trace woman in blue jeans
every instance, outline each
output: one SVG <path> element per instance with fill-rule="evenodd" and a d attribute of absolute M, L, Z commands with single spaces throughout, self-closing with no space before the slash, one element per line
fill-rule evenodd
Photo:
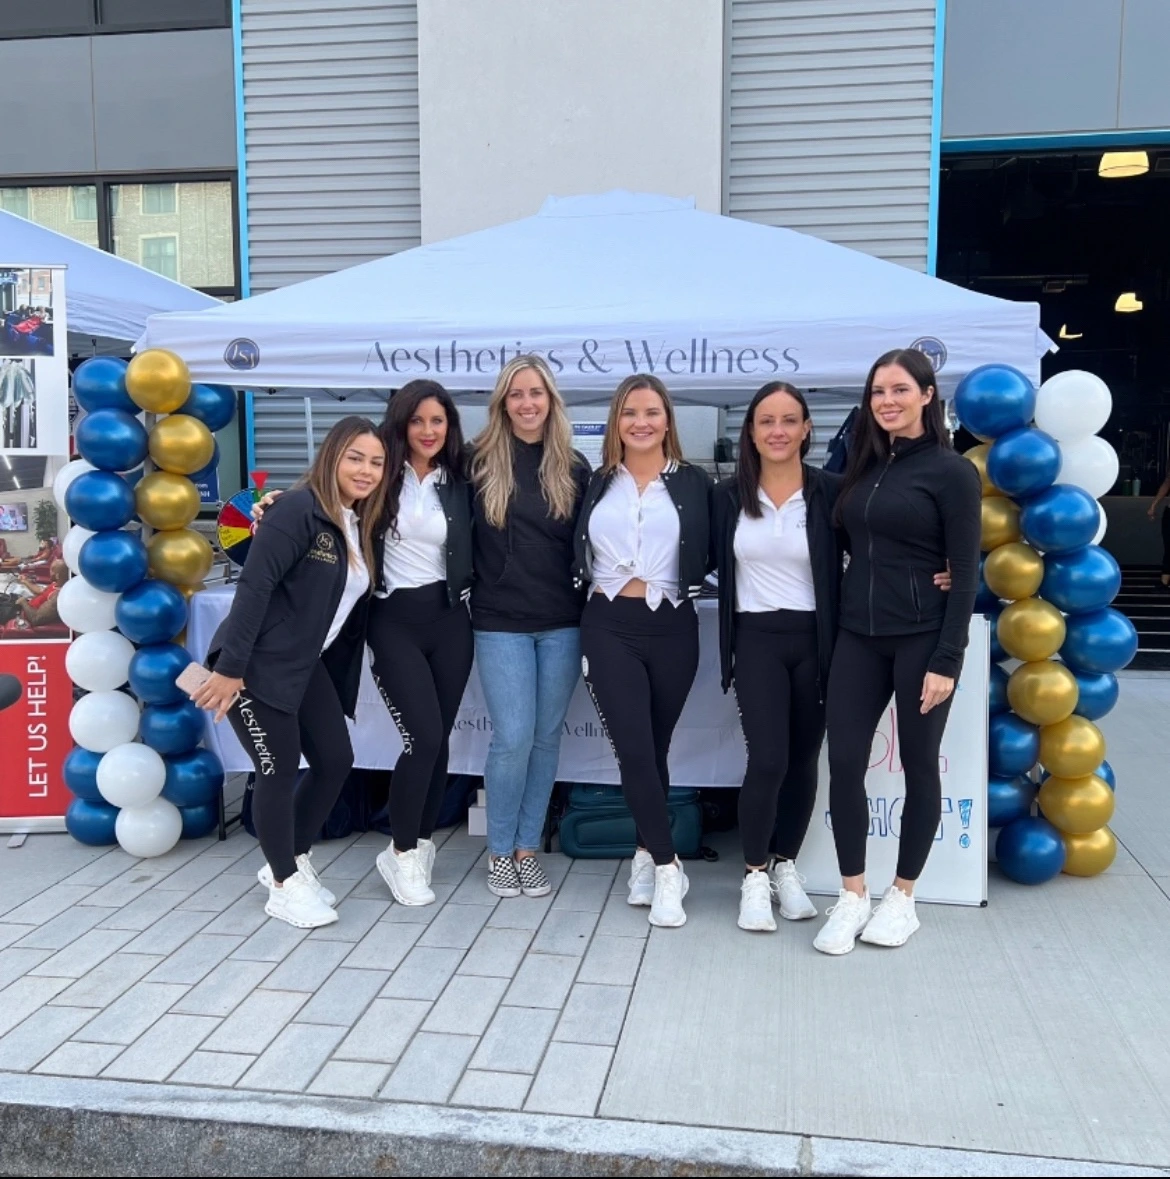
<path fill-rule="evenodd" d="M 489 404 L 487 426 L 474 441 L 471 472 L 474 489 L 473 562 L 475 573 L 471 602 L 476 661 L 493 731 L 485 772 L 490 891 L 500 897 L 543 896 L 552 888 L 535 852 L 539 846 L 557 770 L 562 727 L 580 672 L 579 626 L 584 600 L 572 579 L 573 533 L 578 509 L 591 473 L 587 461 L 573 449 L 571 424 L 547 363 L 536 355 L 520 355 L 503 367 Z"/>

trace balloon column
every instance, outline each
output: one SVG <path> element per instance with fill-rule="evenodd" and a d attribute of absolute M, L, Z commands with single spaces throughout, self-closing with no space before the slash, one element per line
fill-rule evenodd
<path fill-rule="evenodd" d="M 977 608 L 993 622 L 989 736 L 989 826 L 1000 828 L 995 851 L 1003 872 L 1020 883 L 1039 884 L 1061 872 L 1089 877 L 1108 869 L 1116 854 L 1116 840 L 1107 825 L 1115 809 L 1111 770 L 1106 776 L 1105 740 L 1096 723 L 1118 699 L 1116 672 L 1131 662 L 1138 642 L 1134 626 L 1110 604 L 1120 588 L 1121 572 L 1115 558 L 1097 543 L 1105 533 L 1105 519 L 1097 501 L 1117 479 L 1119 464 L 1112 446 L 1097 434 L 1109 417 L 1113 401 L 1106 385 L 1094 375 L 1077 370 L 1058 374 L 1035 390 L 1024 374 L 1008 366 L 986 365 L 969 372 L 956 389 L 954 408 L 961 423 L 983 441 L 965 455 L 976 465 L 982 479 L 982 567 Z M 1038 762 L 1047 773 L 1039 789 L 1031 776 Z M 1019 660 L 1010 670 L 1000 664 Z"/>
<path fill-rule="evenodd" d="M 204 717 L 173 682 L 191 658 L 177 640 L 188 621 L 186 598 L 201 584 L 213 561 L 209 542 L 189 527 L 200 510 L 200 493 L 187 475 L 209 465 L 215 448 L 212 432 L 228 424 L 234 412 L 234 391 L 220 386 L 192 385 L 184 363 L 172 353 L 151 349 L 130 362 L 104 357 L 88 359 L 74 373 L 74 394 L 85 415 L 75 430 L 80 458 L 66 465 L 54 482 L 54 496 L 73 522 L 62 543 L 63 557 L 73 574 L 58 597 L 61 619 L 76 633 L 65 660 L 71 679 L 81 691 L 69 718 L 75 745 L 63 767 L 64 780 L 75 796 L 66 813 L 66 827 L 81 843 L 119 843 L 130 854 L 143 857 L 164 854 L 181 838 L 205 835 L 216 825 L 224 772 L 215 754 L 199 747 Z M 143 529 L 126 529 L 136 517 Z M 145 410 L 149 429 L 138 417 Z"/>

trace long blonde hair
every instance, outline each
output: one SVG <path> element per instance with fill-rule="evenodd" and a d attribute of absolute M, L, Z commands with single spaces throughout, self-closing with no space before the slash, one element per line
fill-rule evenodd
<path fill-rule="evenodd" d="M 331 428 L 316 454 L 312 465 L 296 486 L 310 489 L 326 514 L 343 535 L 347 536 L 337 476 L 339 464 L 346 451 L 357 438 L 370 434 L 384 446 L 377 426 L 365 417 L 351 415 L 340 420 Z M 371 589 L 376 581 L 374 566 L 374 535 L 378 528 L 385 501 L 387 486 L 385 467 L 382 478 L 367 499 L 355 501 L 354 510 L 358 520 L 362 556 L 370 573 Z M 355 563 L 357 554 L 349 552 L 350 563 Z"/>
<path fill-rule="evenodd" d="M 624 379 L 617 388 L 611 402 L 604 436 L 602 460 L 602 470 L 607 473 L 620 466 L 624 457 L 624 447 L 620 437 L 620 418 L 626 402 L 631 392 L 642 389 L 650 389 L 660 397 L 667 417 L 667 429 L 663 444 L 664 457 L 669 461 L 680 463 L 684 461 L 682 448 L 677 429 L 676 418 L 672 402 L 664 383 L 655 376 L 647 374 L 636 374 Z"/>
<path fill-rule="evenodd" d="M 473 441 L 471 478 L 483 503 L 485 515 L 491 526 L 503 529 L 515 487 L 512 425 L 507 415 L 506 400 L 511 383 L 517 373 L 530 368 L 538 374 L 548 393 L 549 409 L 543 435 L 544 450 L 539 470 L 539 480 L 544 498 L 554 519 L 567 521 L 573 513 L 576 495 L 571 423 L 551 370 L 543 358 L 534 354 L 516 356 L 502 368 L 488 406 L 488 424 Z"/>

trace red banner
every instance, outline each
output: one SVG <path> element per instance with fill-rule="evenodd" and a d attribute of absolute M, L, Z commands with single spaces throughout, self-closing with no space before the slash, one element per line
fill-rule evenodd
<path fill-rule="evenodd" d="M 0 823 L 11 830 L 12 820 L 62 818 L 72 796 L 62 779 L 62 765 L 73 744 L 68 725 L 72 704 L 73 687 L 64 667 L 68 641 L 0 642 Z"/>

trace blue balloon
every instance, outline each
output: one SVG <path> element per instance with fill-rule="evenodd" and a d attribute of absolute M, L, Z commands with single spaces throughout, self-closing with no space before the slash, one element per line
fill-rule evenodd
<path fill-rule="evenodd" d="M 236 406 L 236 395 L 234 390 L 227 386 L 202 384 L 193 384 L 188 399 L 178 412 L 195 417 L 204 423 L 213 434 L 229 424 L 234 415 Z"/>
<path fill-rule="evenodd" d="M 217 802 L 179 808 L 182 819 L 181 839 L 201 838 L 209 834 L 219 825 L 219 810 Z"/>
<path fill-rule="evenodd" d="M 81 575 L 99 590 L 111 593 L 121 593 L 140 583 L 146 576 L 148 565 L 147 549 L 138 535 L 127 531 L 114 530 L 99 532 L 85 541 L 79 552 L 78 565 Z"/>
<path fill-rule="evenodd" d="M 1113 673 L 1128 665 L 1136 653 L 1138 645 L 1138 635 L 1132 621 L 1111 606 L 1094 611 L 1069 616 L 1066 621 L 1066 637 L 1059 654 L 1074 672 Z"/>
<path fill-rule="evenodd" d="M 182 646 L 168 641 L 140 647 L 131 658 L 129 670 L 129 683 L 136 696 L 145 704 L 166 704 L 178 702 L 188 698 L 183 690 L 175 685 L 175 679 L 191 661 L 190 653 Z"/>
<path fill-rule="evenodd" d="M 169 583 L 153 579 L 148 579 L 122 594 L 114 609 L 117 628 L 130 640 L 138 644 L 155 644 L 168 642 L 184 628 L 187 618 L 187 606 L 182 594 Z"/>
<path fill-rule="evenodd" d="M 1040 741 L 1039 729 L 1013 713 L 998 713 L 989 720 L 989 774 L 996 777 L 1012 777 L 1027 773 L 1036 763 L 1039 757 Z"/>
<path fill-rule="evenodd" d="M 97 785 L 96 776 L 98 765 L 104 755 L 75 746 L 66 757 L 62 767 L 62 774 L 65 785 L 76 797 L 89 801 L 104 801 Z"/>
<path fill-rule="evenodd" d="M 1111 789 L 1116 790 L 1116 776 L 1109 762 L 1106 760 L 1094 771 L 1096 775 L 1100 777 L 1107 782 Z"/>
<path fill-rule="evenodd" d="M 145 472 L 144 467 L 140 466 L 122 473 L 122 477 L 131 488 L 135 488 L 144 476 Z"/>
<path fill-rule="evenodd" d="M 1037 785 L 1024 775 L 1012 777 L 989 777 L 988 786 L 988 827 L 1002 827 L 1030 814 L 1031 808 L 1037 792 Z"/>
<path fill-rule="evenodd" d="M 1008 674 L 999 664 L 993 663 L 990 668 L 989 685 L 989 714 L 994 714 L 1008 711 L 1010 707 L 1007 695 Z"/>
<path fill-rule="evenodd" d="M 976 367 L 961 380 L 955 391 L 954 406 L 959 420 L 971 433 L 986 439 L 994 439 L 1012 430 L 1026 426 L 1032 421 L 1036 402 L 1036 389 L 1024 374 L 1009 365 L 989 364 Z"/>
<path fill-rule="evenodd" d="M 188 752 L 166 758 L 166 777 L 161 796 L 179 807 L 198 807 L 214 804 L 218 815 L 218 799 L 223 786 L 225 775 L 221 762 L 214 752 L 205 748 L 197 748 Z"/>
<path fill-rule="evenodd" d="M 1046 555 L 1044 575 L 1038 594 L 1064 612 L 1075 613 L 1099 609 L 1109 605 L 1120 589 L 1121 571 L 1118 562 L 1109 552 L 1098 545 L 1091 544 L 1066 552 L 1053 552 Z"/>
<path fill-rule="evenodd" d="M 133 517 L 135 510 L 135 493 L 119 475 L 104 471 L 91 471 L 78 476 L 68 487 L 65 494 L 66 512 L 74 522 L 93 532 L 121 529 Z"/>
<path fill-rule="evenodd" d="M 1088 719 L 1094 721 L 1108 714 L 1116 704 L 1119 697 L 1119 684 L 1116 676 L 1110 673 L 1098 673 L 1079 671 L 1073 671 L 1079 688 L 1078 702 L 1073 713 Z"/>
<path fill-rule="evenodd" d="M 72 390 L 78 405 L 90 413 L 105 409 L 116 409 L 132 414 L 142 412 L 129 396 L 125 384 L 125 373 L 129 362 L 117 357 L 93 357 L 83 362 L 74 372 L 72 380 Z"/>
<path fill-rule="evenodd" d="M 984 577 L 984 566 L 986 558 L 986 554 L 980 556 L 977 594 L 974 609 L 974 613 L 990 615 L 993 611 L 997 612 L 1003 608 L 999 598 L 987 587 Z"/>
<path fill-rule="evenodd" d="M 1096 501 L 1084 489 L 1064 484 L 1056 484 L 1027 500 L 1022 506 L 1020 517 L 1020 528 L 1025 541 L 1046 554 L 1070 551 L 1088 545 L 1096 534 L 1100 521 L 1100 510 Z"/>
<path fill-rule="evenodd" d="M 204 712 L 189 700 L 168 705 L 147 705 L 141 713 L 140 731 L 143 742 L 161 754 L 170 755 L 185 753 L 195 748 L 204 736 Z"/>
<path fill-rule="evenodd" d="M 107 846 L 117 843 L 115 827 L 119 809 L 103 801 L 94 801 L 78 797 L 71 802 L 66 810 L 64 818 L 67 831 L 79 842 L 92 846 Z"/>
<path fill-rule="evenodd" d="M 1063 868 L 1065 860 L 1065 848 L 1060 832 L 1044 818 L 1028 816 L 1019 818 L 1002 828 L 996 842 L 996 856 L 1000 869 L 1015 882 L 1028 885 L 1041 884 L 1055 877 Z"/>
<path fill-rule="evenodd" d="M 983 611 L 989 623 L 989 652 L 990 660 L 993 665 L 1001 663 L 1010 657 L 999 639 L 997 631 L 997 621 L 1004 607 L 998 602 L 995 607 Z"/>
<path fill-rule="evenodd" d="M 142 464 L 148 452 L 148 434 L 141 422 L 131 414 L 118 409 L 102 409 L 89 414 L 76 426 L 75 436 L 81 456 L 101 470 L 121 472 L 130 470 Z"/>
<path fill-rule="evenodd" d="M 214 441 L 214 445 L 213 456 L 206 466 L 188 476 L 191 481 L 197 484 L 207 481 L 218 465 L 220 460 L 220 453 L 218 441 Z"/>
<path fill-rule="evenodd" d="M 987 474 L 994 484 L 1009 496 L 1023 497 L 1033 495 L 1053 485 L 1060 470 L 1061 454 L 1059 444 L 1050 436 L 1037 428 L 1023 427 L 1001 435 L 992 445 L 987 456 Z"/>

